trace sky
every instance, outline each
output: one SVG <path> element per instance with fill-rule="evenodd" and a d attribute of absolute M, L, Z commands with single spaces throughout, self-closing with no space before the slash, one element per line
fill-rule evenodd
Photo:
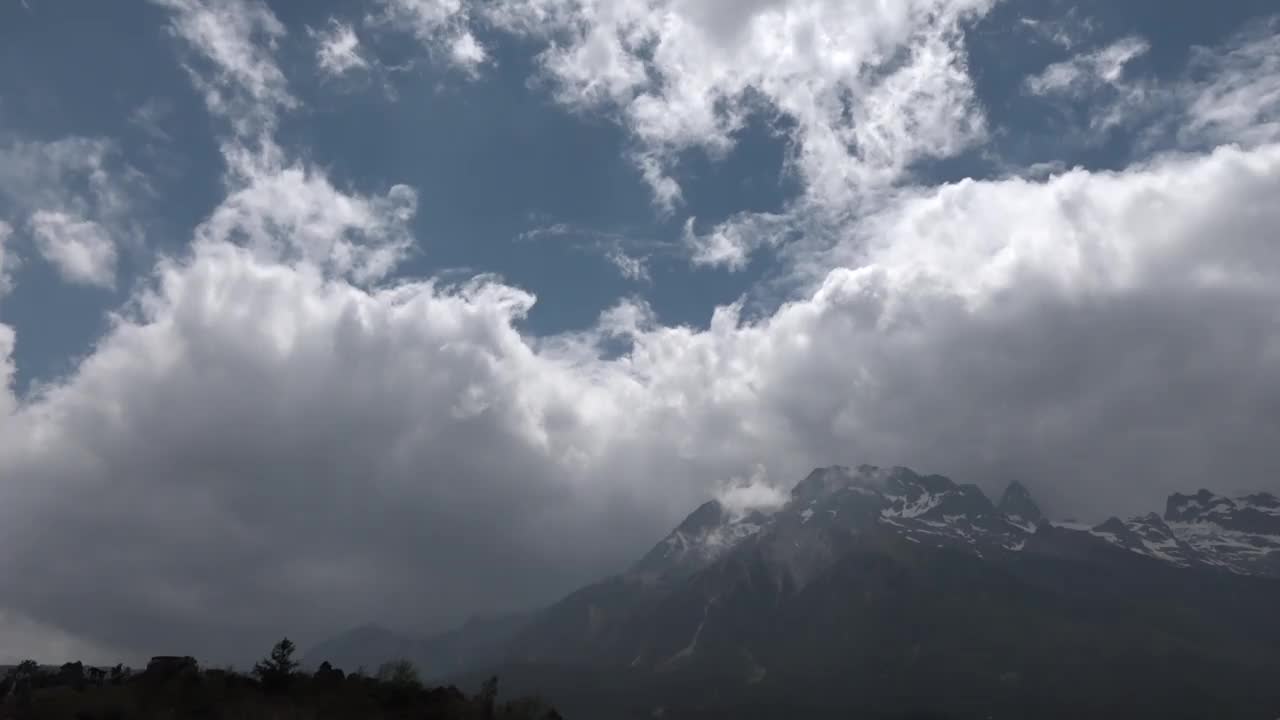
<path fill-rule="evenodd" d="M 0 0 L 0 578 L 0 660 L 135 662 L 155 654 L 193 654 L 207 662 L 248 662 L 285 633 L 304 646 L 366 621 L 425 633 L 483 613 L 533 608 L 629 564 L 707 497 L 774 499 L 816 466 L 870 463 L 940 473 L 995 493 L 1021 480 L 1053 516 L 1095 519 L 1162 509 L 1167 494 L 1204 487 L 1225 493 L 1280 489 L 1280 27 L 1273 2 L 950 0 L 386 0 L 354 2 Z"/>

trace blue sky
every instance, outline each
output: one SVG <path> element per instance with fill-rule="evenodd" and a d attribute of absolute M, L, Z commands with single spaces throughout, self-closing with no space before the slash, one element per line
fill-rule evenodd
<path fill-rule="evenodd" d="M 836 0 L 587 0 L 288 2 L 193 0 L 118 3 L 0 0 L 0 360 L 9 380 L 0 400 L 0 547 L 46 547 L 39 557 L 0 551 L 0 574 L 35 573 L 25 589 L 0 592 L 0 623 L 34 648 L 87 648 L 105 655 L 157 651 L 161 638 L 182 637 L 232 658 L 289 618 L 303 639 L 371 619 L 420 628 L 444 627 L 472 610 L 526 607 L 618 567 L 705 497 L 743 486 L 767 502 L 816 465 L 896 462 L 992 488 L 1018 478 L 1061 515 L 1150 510 L 1169 492 L 1206 486 L 1226 492 L 1275 488 L 1280 332 L 1267 311 L 1280 284 L 1274 196 L 1280 180 L 1280 22 L 1270 2 L 914 0 L 885 4 Z M 113 630 L 72 609 L 79 591 L 96 577 Z M 89 536 L 106 548 L 85 574 L 67 557 Z M 415 576 L 448 577 L 456 593 L 421 602 L 422 582 Z M 322 591 L 333 607 L 290 616 L 293 598 Z M 260 610 L 256 617 L 214 612 L 232 592 Z M 288 587 L 263 589 L 257 579 L 275 572 Z M 270 513 L 307 512 L 276 529 Z"/>

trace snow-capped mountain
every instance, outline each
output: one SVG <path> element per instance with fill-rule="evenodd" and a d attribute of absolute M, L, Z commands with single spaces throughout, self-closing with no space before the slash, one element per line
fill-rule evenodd
<path fill-rule="evenodd" d="M 1229 499 L 1206 492 L 1170 497 L 1164 516 L 1153 513 L 1092 526 L 1047 521 L 1026 487 L 1013 482 L 994 505 L 978 487 L 900 467 L 819 468 L 796 484 L 782 508 L 737 513 L 715 500 L 699 507 L 627 570 L 509 623 L 483 623 L 423 641 L 424 668 L 486 673 L 499 668 L 505 682 L 553 694 L 557 703 L 594 718 L 599 704 L 633 706 L 636 717 L 697 715 L 701 708 L 720 708 L 722 718 L 800 697 L 831 705 L 832 717 L 862 716 L 878 707 L 900 707 L 905 697 L 934 707 L 962 707 L 975 717 L 1057 717 L 1150 716 L 1150 697 L 1191 717 L 1254 715 L 1220 711 L 1232 703 L 1247 709 L 1280 707 L 1280 686 L 1261 692 L 1280 670 L 1280 627 L 1273 618 L 1280 601 L 1279 502 L 1267 493 Z M 805 712 L 764 712 L 763 717 L 822 716 Z"/>
<path fill-rule="evenodd" d="M 1042 527 L 1079 533 L 1122 549 L 1180 567 L 1201 566 L 1240 573 L 1280 576 L 1280 500 L 1266 492 L 1231 499 L 1202 490 L 1193 495 L 1175 494 L 1169 498 L 1164 517 L 1152 512 L 1125 520 L 1113 517 L 1095 526 L 1047 521 L 1024 484 L 1011 482 L 995 506 L 976 485 L 958 484 L 941 475 L 920 475 L 905 467 L 883 468 L 865 465 L 854 468 L 836 466 L 817 469 L 793 488 L 789 503 L 771 515 L 755 512 L 735 517 L 714 500 L 704 504 L 644 557 L 631 571 L 633 576 L 650 579 L 683 578 L 715 561 L 740 543 L 763 532 L 777 532 L 796 527 L 836 527 L 856 531 L 893 531 L 912 543 L 966 550 L 981 556 L 985 552 L 1022 550 Z M 1043 544 L 1051 534 L 1046 532 L 1037 542 Z"/>
<path fill-rule="evenodd" d="M 1072 716 L 1096 716 L 1212 673 L 1224 696 L 1183 698 L 1195 717 L 1222 705 L 1223 697 L 1255 697 L 1261 678 L 1280 670 L 1280 630 L 1273 621 L 1280 585 L 1261 564 L 1241 565 L 1232 556 L 1260 547 L 1258 517 L 1275 508 L 1268 495 L 1225 501 L 1200 499 L 1202 514 L 1187 502 L 1174 502 L 1173 520 L 1150 514 L 1127 521 L 1113 519 L 1094 527 L 1047 521 L 1026 487 L 1014 482 L 995 505 L 978 487 L 900 467 L 863 466 L 817 468 L 794 487 L 785 505 L 770 512 L 735 513 L 714 500 L 701 506 L 624 573 L 581 589 L 542 612 L 508 644 L 511 667 L 608 669 L 601 694 L 628 693 L 650 709 L 683 699 L 687 709 L 752 698 L 792 697 L 804 686 L 821 698 L 850 693 L 872 705 L 933 696 L 939 706 L 974 702 L 975 717 L 1043 717 L 1082 698 L 1104 698 L 1099 706 Z M 994 711 L 985 702 L 1009 695 L 1044 698 L 1046 705 Z M 548 673 L 565 679 L 564 699 L 584 693 L 580 679 Z M 1133 668 L 1152 668 L 1150 678 Z"/>
<path fill-rule="evenodd" d="M 1200 564 L 1229 570 L 1236 573 L 1280 576 L 1280 500 L 1265 492 L 1231 499 L 1203 489 L 1192 495 L 1174 494 L 1168 498 L 1163 518 L 1153 513 L 1122 522 L 1114 518 L 1093 530 L 1108 539 L 1136 552 L 1183 566 Z M 1128 538 L 1122 530 L 1130 531 Z"/>
<path fill-rule="evenodd" d="M 941 475 L 920 475 L 905 467 L 883 468 L 866 465 L 854 468 L 836 466 L 816 469 L 793 488 L 790 499 L 782 508 L 768 515 L 759 511 L 735 516 L 713 499 L 697 509 L 634 566 L 628 575 L 644 580 L 684 578 L 713 562 L 741 543 L 763 533 L 815 532 L 820 528 L 837 528 L 859 532 L 880 528 L 897 532 L 913 543 L 970 548 L 978 553 L 991 548 L 1017 549 L 1042 516 L 1024 487 L 1011 485 L 1005 502 L 1017 512 L 1008 516 L 998 510 L 976 485 L 960 485 Z"/>

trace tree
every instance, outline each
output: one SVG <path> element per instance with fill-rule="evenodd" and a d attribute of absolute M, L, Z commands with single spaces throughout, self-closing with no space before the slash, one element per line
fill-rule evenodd
<path fill-rule="evenodd" d="M 85 669 L 82 662 L 72 662 L 64 663 L 60 668 L 57 675 L 57 684 L 69 686 L 79 689 L 83 688 L 85 681 Z"/>
<path fill-rule="evenodd" d="M 39 665 L 35 660 L 28 659 L 20 662 L 12 671 L 17 679 L 31 679 L 38 673 Z"/>
<path fill-rule="evenodd" d="M 313 676 L 318 685 L 325 688 L 331 688 L 341 684 L 345 678 L 344 672 L 340 669 L 333 668 L 330 662 L 324 661 L 320 665 Z"/>
<path fill-rule="evenodd" d="M 12 690 L 17 707 L 21 709 L 27 708 L 31 702 L 33 685 L 39 675 L 39 665 L 36 661 L 28 659 L 21 662 L 11 670 L 9 677 L 13 680 Z"/>
<path fill-rule="evenodd" d="M 400 687 L 420 687 L 421 683 L 416 668 L 412 662 L 406 659 L 401 659 L 385 663 L 379 667 L 377 677 L 379 681 Z"/>
<path fill-rule="evenodd" d="M 297 646 L 286 637 L 274 646 L 269 656 L 255 665 L 254 673 L 267 689 L 282 689 L 286 687 L 300 664 L 292 658 Z"/>
<path fill-rule="evenodd" d="M 483 716 L 486 720 L 492 720 L 495 716 L 495 706 L 498 689 L 498 678 L 494 676 L 483 682 L 478 697 L 481 705 Z"/>

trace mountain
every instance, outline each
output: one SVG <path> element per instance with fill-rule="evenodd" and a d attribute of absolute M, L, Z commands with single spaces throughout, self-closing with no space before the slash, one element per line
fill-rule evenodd
<path fill-rule="evenodd" d="M 375 673 L 383 663 L 393 660 L 406 659 L 413 662 L 424 680 L 440 679 L 501 658 L 506 642 L 532 619 L 529 614 L 508 614 L 473 618 L 459 628 L 432 635 L 420 635 L 402 632 L 371 624 L 355 628 L 310 648 L 302 658 L 303 667 L 313 668 L 326 661 L 337 667 L 352 671 L 363 668 L 366 673 Z"/>
<path fill-rule="evenodd" d="M 1015 480 L 1008 485 L 1002 496 L 997 508 L 1009 521 L 1030 532 L 1044 520 L 1044 516 L 1025 486 Z"/>
<path fill-rule="evenodd" d="M 1274 717 L 1280 709 L 1280 583 L 1273 521 L 1280 520 L 1280 503 L 1266 493 L 1231 499 L 1205 492 L 1170 497 L 1164 517 L 1154 513 L 1090 526 L 1046 521 L 1025 486 L 1014 483 L 994 505 L 979 488 L 900 467 L 817 468 L 795 486 L 786 505 L 771 513 L 734 513 L 713 500 L 700 507 L 626 571 L 577 591 L 511 626 L 480 655 L 454 656 L 452 666 L 500 674 L 506 688 L 546 694 L 571 717 L 889 717 L 915 709 L 959 717 Z"/>

